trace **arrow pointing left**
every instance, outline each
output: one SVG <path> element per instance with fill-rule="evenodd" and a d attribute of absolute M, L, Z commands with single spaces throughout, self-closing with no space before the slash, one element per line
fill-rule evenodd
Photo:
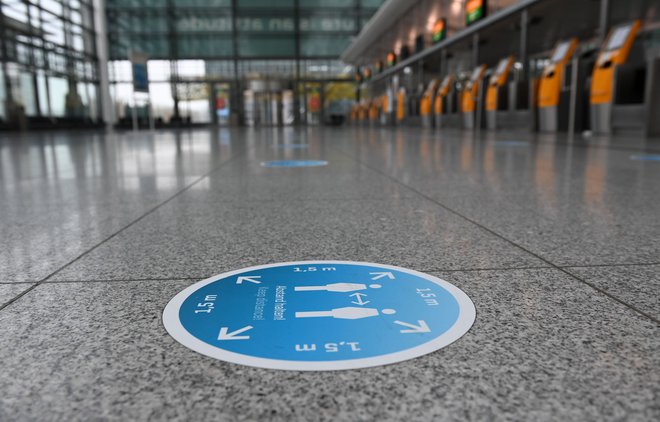
<path fill-rule="evenodd" d="M 239 276 L 236 281 L 236 284 L 242 284 L 244 281 L 256 284 L 260 284 L 262 282 L 260 281 L 255 279 L 259 279 L 262 277 L 260 276 Z"/>
<path fill-rule="evenodd" d="M 240 336 L 238 335 L 253 328 L 253 326 L 247 326 L 240 329 L 236 330 L 232 332 L 228 332 L 228 327 L 223 327 L 221 328 L 218 336 L 218 340 L 245 340 L 250 339 L 250 336 Z"/>

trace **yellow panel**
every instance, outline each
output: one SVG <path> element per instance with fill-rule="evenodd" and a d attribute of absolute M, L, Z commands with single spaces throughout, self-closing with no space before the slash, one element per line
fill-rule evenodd
<path fill-rule="evenodd" d="M 486 101 L 486 111 L 493 111 L 497 110 L 498 94 L 498 85 L 489 85 L 487 90 Z"/>
<path fill-rule="evenodd" d="M 430 115 L 431 111 L 431 105 L 433 94 L 436 91 L 438 82 L 437 79 L 433 79 L 424 93 L 420 101 L 420 116 L 426 116 Z"/>
<path fill-rule="evenodd" d="M 405 89 L 401 88 L 400 88 L 397 94 L 397 108 L 396 115 L 397 121 L 403 121 L 405 117 L 405 102 L 406 96 Z"/>

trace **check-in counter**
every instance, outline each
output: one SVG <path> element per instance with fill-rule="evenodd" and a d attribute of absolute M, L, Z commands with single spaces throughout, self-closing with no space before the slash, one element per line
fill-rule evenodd
<path fill-rule="evenodd" d="M 368 120 L 367 121 L 368 115 L 368 106 L 366 102 L 367 101 L 362 101 L 359 106 L 358 113 L 358 118 L 359 124 L 360 126 L 364 126 L 367 124 Z"/>
<path fill-rule="evenodd" d="M 509 111 L 508 93 L 509 94 L 508 84 L 511 68 L 513 64 L 513 55 L 500 60 L 489 80 L 486 96 L 486 120 L 487 128 L 492 130 L 498 128 L 498 115 L 501 115 L 503 111 Z"/>
<path fill-rule="evenodd" d="M 638 20 L 612 28 L 598 56 L 592 75 L 590 98 L 590 114 L 592 131 L 597 134 L 628 133 L 649 136 L 660 135 L 660 72 L 660 58 L 650 43 L 644 43 L 643 37 L 637 35 L 644 30 Z"/>
<path fill-rule="evenodd" d="M 389 126 L 393 124 L 393 109 L 394 111 L 393 102 L 394 102 L 391 93 L 386 93 L 381 96 L 380 101 L 381 110 L 380 111 L 380 124 L 383 126 Z"/>
<path fill-rule="evenodd" d="M 396 111 L 395 116 L 397 125 L 403 125 L 407 116 L 407 99 L 406 90 L 404 87 L 400 87 L 397 92 L 396 97 Z"/>
<path fill-rule="evenodd" d="M 433 126 L 434 122 L 432 110 L 433 103 L 435 98 L 438 84 L 438 79 L 433 79 L 428 85 L 422 96 L 420 102 L 419 109 L 422 125 L 424 127 L 429 128 Z"/>
<path fill-rule="evenodd" d="M 600 51 L 592 74 L 590 90 L 590 121 L 592 131 L 597 134 L 608 134 L 612 132 L 614 120 L 622 117 L 614 115 L 621 114 L 627 115 L 626 110 L 615 110 L 616 98 L 616 92 L 625 88 L 626 83 L 634 84 L 639 81 L 629 81 L 630 77 L 635 78 L 625 67 L 636 36 L 640 26 L 639 20 L 612 28 Z M 638 101 L 629 101 L 630 96 L 642 94 L 643 89 L 638 86 L 635 92 L 621 93 L 620 98 L 629 103 L 635 103 Z"/>
<path fill-rule="evenodd" d="M 436 128 L 451 127 L 451 119 L 456 123 L 452 126 L 457 127 L 461 124 L 457 124 L 458 120 L 458 110 L 456 98 L 456 91 L 454 88 L 454 84 L 455 78 L 453 74 L 449 74 L 444 77 L 442 82 L 438 88 L 434 100 L 434 105 L 433 109 Z"/>
<path fill-rule="evenodd" d="M 368 117 L 369 119 L 369 124 L 372 128 L 377 125 L 379 121 L 380 105 L 381 100 L 378 96 L 377 98 L 372 99 L 369 105 Z"/>
<path fill-rule="evenodd" d="M 486 69 L 486 65 L 480 65 L 475 68 L 472 73 L 470 78 L 466 83 L 461 93 L 461 111 L 463 123 L 463 128 L 468 129 L 475 129 L 478 120 L 477 115 L 479 109 L 478 105 L 482 100 L 482 82 Z"/>
<path fill-rule="evenodd" d="M 570 84 L 575 83 L 568 72 L 570 63 L 578 43 L 577 38 L 558 42 L 553 50 L 550 61 L 543 71 L 539 81 L 537 101 L 539 131 L 548 132 L 567 131 L 569 122 L 571 109 L 570 104 L 571 89 L 577 89 Z M 573 113 L 579 113 L 578 109 L 574 107 Z"/>

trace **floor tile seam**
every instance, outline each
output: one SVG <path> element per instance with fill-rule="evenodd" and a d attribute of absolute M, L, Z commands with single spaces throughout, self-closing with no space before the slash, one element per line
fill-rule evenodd
<path fill-rule="evenodd" d="M 343 153 L 375 172 L 394 181 L 404 187 L 411 190 L 431 202 L 451 213 L 463 219 L 501 239 L 549 265 L 553 268 L 562 272 L 574 279 L 588 286 L 624 306 L 634 311 L 659 325 L 660 325 L 660 320 L 615 296 L 603 289 L 566 270 L 547 259 L 499 233 L 468 217 L 411 186 L 365 163 L 360 159 L 340 150 Z"/>
<path fill-rule="evenodd" d="M 14 285 L 29 284 L 33 284 L 38 282 L 40 281 L 16 281 L 18 282 L 2 281 L 4 282 L 0 282 L 0 285 Z"/>
<path fill-rule="evenodd" d="M 621 267 L 625 267 L 648 266 L 653 266 L 660 265 L 660 262 L 645 262 L 643 263 L 626 263 L 604 264 L 592 264 L 570 265 L 559 265 L 560 268 L 571 269 L 578 269 L 583 268 L 587 269 L 592 268 L 600 268 Z"/>
<path fill-rule="evenodd" d="M 72 260 L 61 266 L 12 299 L 4 304 L 0 305 L 0 312 L 9 306 L 64 269 L 76 262 L 102 245 L 136 224 L 162 207 L 190 189 L 216 171 L 245 154 L 247 150 L 242 150 L 232 157 L 213 168 L 203 175 L 199 177 L 171 196 L 150 209 L 143 214 L 132 221 L 101 241 L 84 251 Z"/>
<path fill-rule="evenodd" d="M 51 280 L 47 280 L 41 283 L 42 285 L 75 283 L 106 283 L 129 282 L 138 282 L 161 281 L 170 281 L 174 280 L 185 281 L 199 281 L 214 277 L 207 275 L 206 276 L 194 277 L 163 277 L 141 278 L 128 278 L 106 279 L 85 279 Z"/>
<path fill-rule="evenodd" d="M 184 281 L 189 280 L 200 281 L 216 276 L 214 275 L 203 275 L 198 277 L 190 276 L 158 277 L 135 278 L 99 279 L 91 279 L 47 280 L 41 283 L 45 285 L 54 284 L 77 283 L 105 283 L 128 282 L 161 281 L 168 281 L 177 280 Z M 551 269 L 551 266 L 523 266 L 519 267 L 503 267 L 475 268 L 455 269 L 457 268 L 445 269 L 441 268 L 423 269 L 419 269 L 411 268 L 416 271 L 424 273 L 435 273 L 478 272 L 483 271 L 487 272 L 506 271 L 542 269 Z M 9 283 L 0 283 L 0 285 L 25 284 L 33 284 L 38 282 L 21 282 Z"/>

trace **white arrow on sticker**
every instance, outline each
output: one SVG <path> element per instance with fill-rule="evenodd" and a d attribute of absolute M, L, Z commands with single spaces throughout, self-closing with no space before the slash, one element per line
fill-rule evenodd
<path fill-rule="evenodd" d="M 389 279 L 393 279 L 395 278 L 393 274 L 390 272 L 371 272 L 370 275 L 377 275 L 370 280 L 377 280 L 384 277 L 388 277 Z"/>
<path fill-rule="evenodd" d="M 236 281 L 236 284 L 242 284 L 244 281 L 253 283 L 258 284 L 262 283 L 261 282 L 261 281 L 255 279 L 259 279 L 262 277 L 260 276 L 239 276 Z"/>
<path fill-rule="evenodd" d="M 232 332 L 228 332 L 228 327 L 223 327 L 221 328 L 218 336 L 218 340 L 245 340 L 250 338 L 250 336 L 240 336 L 238 335 L 253 328 L 253 326 L 247 326 L 240 329 L 236 330 Z"/>
<path fill-rule="evenodd" d="M 421 333 L 432 332 L 428 326 L 425 321 L 421 320 L 417 321 L 419 325 L 416 325 L 399 321 L 398 320 L 393 323 L 406 327 L 410 328 L 410 330 L 400 330 L 401 333 Z"/>

